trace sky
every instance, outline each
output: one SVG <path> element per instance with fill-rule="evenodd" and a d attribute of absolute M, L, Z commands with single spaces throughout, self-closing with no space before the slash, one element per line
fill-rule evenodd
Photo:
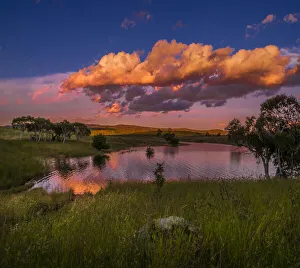
<path fill-rule="evenodd" d="M 246 116 L 258 115 L 261 102 L 273 95 L 283 93 L 300 97 L 300 1 L 251 0 L 242 2 L 235 0 L 222 1 L 174 0 L 84 0 L 1 0 L 0 8 L 0 125 L 9 124 L 14 117 L 28 115 L 46 117 L 56 122 L 65 119 L 87 123 L 106 124 L 132 124 L 159 127 L 185 127 L 197 129 L 222 128 L 234 117 L 244 120 Z"/>

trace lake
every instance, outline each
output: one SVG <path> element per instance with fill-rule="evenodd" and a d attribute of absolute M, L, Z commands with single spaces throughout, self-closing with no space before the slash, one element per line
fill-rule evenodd
<path fill-rule="evenodd" d="M 258 164 L 253 156 L 244 148 L 229 145 L 201 143 L 190 143 L 186 145 L 177 147 L 163 146 L 153 147 L 155 151 L 153 155 L 146 155 L 146 147 L 140 147 L 125 151 L 113 152 L 106 157 L 98 156 L 94 157 L 50 159 L 49 163 L 52 171 L 46 176 L 37 181 L 33 188 L 40 187 L 45 188 L 48 192 L 57 191 L 66 191 L 70 189 L 74 190 L 75 194 L 82 194 L 86 192 L 95 193 L 106 186 L 109 180 L 129 181 L 132 180 L 145 181 L 154 180 L 153 172 L 157 163 L 164 162 L 165 170 L 164 174 L 167 180 L 187 180 L 191 179 L 195 180 L 208 179 L 214 180 L 219 179 L 232 179 L 236 178 L 245 179 L 253 179 L 261 177 L 264 173 L 262 164 Z M 275 172 L 271 166 L 271 174 Z"/>

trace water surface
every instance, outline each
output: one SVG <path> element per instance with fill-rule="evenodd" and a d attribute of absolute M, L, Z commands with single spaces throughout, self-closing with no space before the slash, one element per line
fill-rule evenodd
<path fill-rule="evenodd" d="M 201 143 L 190 143 L 189 145 L 176 147 L 164 146 L 154 147 L 155 152 L 154 155 L 146 155 L 146 147 L 140 147 L 125 151 L 116 152 L 109 154 L 107 158 L 99 156 L 93 157 L 52 159 L 50 162 L 52 172 L 37 182 L 34 187 L 42 187 L 48 191 L 66 191 L 72 188 L 76 194 L 81 194 L 85 192 L 95 193 L 106 186 L 108 180 L 122 180 L 120 181 L 135 180 L 148 181 L 154 179 L 153 172 L 157 162 L 164 162 L 165 170 L 164 176 L 169 180 L 180 179 L 214 179 L 253 178 L 257 178 L 263 175 L 263 165 L 257 163 L 253 155 L 247 152 L 246 148 L 241 148 L 229 145 Z"/>

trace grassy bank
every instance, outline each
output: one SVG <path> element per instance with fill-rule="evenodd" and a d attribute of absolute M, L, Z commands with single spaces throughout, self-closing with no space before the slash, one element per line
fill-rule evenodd
<path fill-rule="evenodd" d="M 41 191 L 30 192 L 7 196 L 1 196 L 0 221 L 2 234 L 0 240 L 0 267 L 7 267 L 299 267 L 300 259 L 300 216 L 299 212 L 300 202 L 300 182 L 296 180 L 284 180 L 286 181 L 232 182 L 228 183 L 206 182 L 175 182 L 166 184 L 159 195 L 155 194 L 154 185 L 127 183 L 120 185 L 112 185 L 107 189 L 93 196 L 82 196 L 71 203 L 69 194 L 55 194 L 49 197 Z M 150 237 L 144 238 L 136 235 L 136 231 L 155 218 L 177 216 L 184 218 L 197 228 L 197 236 L 179 231 L 170 235 L 154 234 Z"/>

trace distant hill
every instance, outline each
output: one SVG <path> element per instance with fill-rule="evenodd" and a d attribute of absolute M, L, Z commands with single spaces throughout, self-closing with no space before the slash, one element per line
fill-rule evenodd
<path fill-rule="evenodd" d="M 145 133 L 149 133 L 149 134 L 154 132 L 156 133 L 159 128 L 156 127 L 149 127 L 134 125 L 125 125 L 121 124 L 117 125 L 103 125 L 91 124 L 87 124 L 87 126 L 91 129 L 93 134 L 100 133 L 104 134 L 105 135 L 120 135 L 124 134 Z M 225 131 L 220 129 L 198 130 L 186 128 L 171 128 L 172 132 L 176 132 L 179 136 L 181 132 L 184 135 L 188 134 L 191 135 L 195 135 L 199 134 L 203 135 L 207 132 L 212 135 L 217 135 L 219 132 L 221 135 L 225 135 L 228 133 Z M 169 128 L 160 128 L 163 132 L 165 132 L 169 130 Z"/>

